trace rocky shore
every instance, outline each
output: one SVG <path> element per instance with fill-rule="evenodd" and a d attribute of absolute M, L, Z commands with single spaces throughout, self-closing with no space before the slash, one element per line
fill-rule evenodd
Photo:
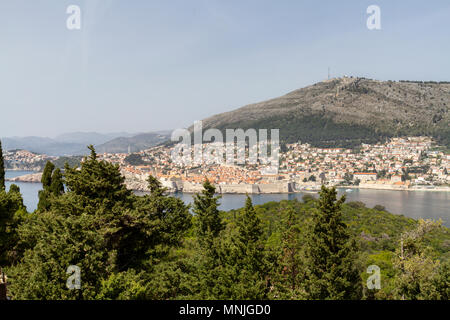
<path fill-rule="evenodd" d="M 18 182 L 37 183 L 41 183 L 42 173 L 32 173 L 34 174 L 29 174 L 13 178 L 9 178 L 5 179 L 6 181 L 13 182 Z"/>
<path fill-rule="evenodd" d="M 268 184 L 234 184 L 230 185 L 226 184 L 220 184 L 215 186 L 218 193 L 227 194 L 260 194 L 283 193 L 308 192 L 316 192 L 320 190 L 320 185 L 310 186 L 295 185 L 291 182 L 279 182 Z M 450 187 L 437 187 L 417 186 L 403 187 L 390 185 L 368 184 L 361 184 L 358 186 L 337 186 L 338 188 L 359 189 L 389 190 L 398 191 L 431 191 L 450 192 Z M 202 185 L 179 180 L 161 180 L 162 185 L 167 188 L 169 192 L 197 193 L 202 191 Z M 126 171 L 121 171 L 125 178 L 125 183 L 128 189 L 136 191 L 149 192 L 148 184 L 146 175 L 133 174 Z M 42 173 L 34 173 L 6 179 L 6 181 L 14 182 L 41 183 Z"/>
<path fill-rule="evenodd" d="M 295 190 L 292 182 L 282 181 L 266 184 L 216 184 L 216 193 L 227 194 L 268 194 L 289 193 L 293 193 L 297 190 Z M 203 190 L 202 184 L 197 183 L 193 183 L 179 179 L 174 179 L 164 180 L 164 178 L 161 182 L 163 186 L 170 192 L 197 193 Z M 148 184 L 147 180 L 148 176 L 132 173 L 122 170 L 122 174 L 125 178 L 125 183 L 128 188 L 135 191 L 148 192 Z"/>

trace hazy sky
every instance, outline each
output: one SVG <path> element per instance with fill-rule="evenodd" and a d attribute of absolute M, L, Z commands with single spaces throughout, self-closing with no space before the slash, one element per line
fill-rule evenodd
<path fill-rule="evenodd" d="M 333 76 L 352 75 L 384 80 L 450 80 L 450 1 L 374 0 L 308 1 L 294 0 L 87 0 L 0 0 L 0 137 L 33 135 L 52 136 L 65 132 L 78 131 L 114 132 L 119 131 L 144 132 L 190 126 L 194 121 L 248 104 L 279 96 L 293 90 L 326 79 L 328 66 Z M 381 30 L 368 31 L 366 8 L 373 3 L 381 7 Z M 81 30 L 67 30 L 67 7 L 73 3 L 81 8 Z"/>

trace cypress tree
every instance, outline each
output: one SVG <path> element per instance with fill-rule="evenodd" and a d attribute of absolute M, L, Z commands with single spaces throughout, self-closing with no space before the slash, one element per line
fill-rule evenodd
<path fill-rule="evenodd" d="M 304 257 L 303 246 L 304 240 L 302 236 L 301 229 L 298 217 L 295 211 L 291 206 L 285 209 L 283 222 L 284 228 L 282 235 L 280 251 L 278 257 L 277 265 L 272 276 L 274 284 L 272 295 L 274 298 L 281 299 L 304 299 L 304 292 L 302 282 L 304 279 L 304 268 L 303 261 Z"/>
<path fill-rule="evenodd" d="M 4 190 L 5 188 L 5 170 L 3 154 L 2 149 L 2 145 L 0 140 L 0 190 Z"/>
<path fill-rule="evenodd" d="M 49 191 L 44 189 L 45 190 L 40 190 L 38 193 L 38 200 L 39 198 L 37 209 L 42 212 L 50 209 L 50 203 L 49 198 L 50 194 Z"/>
<path fill-rule="evenodd" d="M 95 149 L 93 145 L 89 145 L 88 148 L 89 149 L 91 153 L 90 152 L 89 160 L 94 161 L 98 160 L 97 159 L 97 154 Z"/>
<path fill-rule="evenodd" d="M 9 189 L 9 193 L 13 193 L 20 194 L 20 189 L 17 185 L 13 184 L 12 184 Z"/>
<path fill-rule="evenodd" d="M 236 283 L 232 299 L 265 299 L 267 294 L 266 277 L 268 271 L 265 253 L 264 254 L 263 231 L 261 222 L 257 215 L 251 200 L 247 195 L 246 203 L 238 222 L 238 234 L 235 241 L 236 250 L 234 260 L 235 264 L 233 267 L 236 278 Z"/>
<path fill-rule="evenodd" d="M 45 166 L 42 176 L 41 180 L 44 190 L 46 190 L 50 188 L 52 181 L 52 175 L 53 171 L 55 168 L 54 164 L 52 162 L 48 161 Z"/>
<path fill-rule="evenodd" d="M 228 284 L 224 279 L 223 270 L 223 262 L 221 258 L 221 246 L 219 235 L 225 227 L 223 223 L 218 209 L 220 197 L 215 197 L 215 188 L 207 179 L 203 185 L 203 189 L 201 194 L 197 194 L 194 198 L 194 206 L 193 210 L 196 215 L 196 226 L 197 242 L 199 246 L 199 265 L 198 282 L 200 299 L 215 299 L 224 298 L 223 292 L 227 290 Z"/>
<path fill-rule="evenodd" d="M 335 188 L 327 188 L 323 185 L 320 194 L 318 210 L 314 213 L 311 233 L 307 242 L 306 258 L 307 260 L 307 271 L 306 290 L 309 298 L 322 300 L 325 299 L 361 299 L 362 289 L 360 274 L 355 265 L 357 248 L 355 240 L 350 237 L 347 226 L 342 220 L 342 214 L 341 209 L 342 205 L 345 201 L 345 195 L 337 201 L 337 193 Z"/>
<path fill-rule="evenodd" d="M 242 253 L 249 253 L 254 254 L 257 252 L 252 252 L 256 245 L 260 244 L 260 240 L 263 233 L 260 220 L 257 216 L 250 197 L 247 196 L 246 203 L 241 216 L 238 222 L 239 235 L 238 236 L 238 243 Z"/>
<path fill-rule="evenodd" d="M 193 210 L 196 214 L 198 218 L 198 226 L 197 231 L 199 239 L 202 245 L 207 248 L 211 246 L 213 239 L 217 237 L 224 228 L 220 214 L 218 209 L 220 196 L 215 197 L 215 188 L 207 179 L 203 185 L 202 193 L 194 196 L 194 208 Z"/>
<path fill-rule="evenodd" d="M 283 234 L 283 251 L 284 273 L 286 277 L 287 282 L 291 291 L 294 292 L 298 289 L 298 276 L 300 272 L 299 268 L 301 263 L 299 253 L 301 251 L 300 234 L 300 229 L 297 218 L 293 209 L 289 208 L 287 211 L 287 228 Z"/>
<path fill-rule="evenodd" d="M 51 179 L 50 191 L 52 195 L 58 196 L 64 193 L 64 186 L 62 178 L 61 170 L 58 168 L 56 168 L 53 173 Z"/>
<path fill-rule="evenodd" d="M 43 190 L 40 190 L 38 194 L 39 201 L 37 207 L 39 211 L 45 211 L 50 209 L 50 202 L 49 198 L 51 194 L 52 177 L 55 166 L 52 162 L 48 161 L 47 161 L 42 175 L 41 182 L 43 186 Z"/>

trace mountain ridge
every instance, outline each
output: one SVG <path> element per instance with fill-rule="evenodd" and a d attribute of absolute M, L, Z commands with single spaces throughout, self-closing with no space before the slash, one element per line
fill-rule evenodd
<path fill-rule="evenodd" d="M 216 128 L 223 131 L 228 128 L 280 129 L 280 139 L 282 143 L 307 142 L 319 147 L 340 146 L 355 146 L 363 142 L 371 143 L 384 140 L 390 137 L 408 135 L 427 135 L 432 136 L 445 146 L 450 146 L 449 114 L 448 109 L 450 102 L 450 82 L 382 81 L 363 78 L 345 77 L 327 80 L 290 92 L 280 97 L 244 106 L 236 110 L 218 114 L 203 120 L 203 129 Z"/>
<path fill-rule="evenodd" d="M 138 152 L 150 148 L 166 141 L 171 135 L 163 131 L 161 132 L 157 132 L 143 133 L 130 137 L 119 137 L 96 147 L 96 151 L 99 153 L 117 153 Z"/>
<path fill-rule="evenodd" d="M 1 138 L 2 143 L 4 150 L 27 150 L 34 153 L 52 156 L 74 156 L 85 155 L 88 151 L 87 146 L 93 144 L 99 153 L 127 153 L 129 145 L 133 153 L 153 146 L 168 138 L 169 134 L 165 131 L 134 134 L 123 132 L 105 134 L 93 132 L 82 132 L 66 133 L 53 138 L 33 136 L 23 137 L 7 137 Z"/>

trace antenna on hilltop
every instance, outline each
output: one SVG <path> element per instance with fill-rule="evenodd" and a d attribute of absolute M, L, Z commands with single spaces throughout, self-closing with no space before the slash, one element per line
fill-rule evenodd
<path fill-rule="evenodd" d="M 330 80 L 330 67 L 328 67 L 328 80 Z"/>

